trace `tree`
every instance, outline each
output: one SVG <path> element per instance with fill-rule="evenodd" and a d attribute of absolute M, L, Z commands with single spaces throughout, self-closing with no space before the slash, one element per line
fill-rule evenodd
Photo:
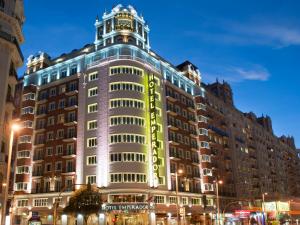
<path fill-rule="evenodd" d="M 89 183 L 87 186 L 76 191 L 70 199 L 69 202 L 68 206 L 65 207 L 63 211 L 64 213 L 75 216 L 75 217 L 79 214 L 83 215 L 84 221 L 86 225 L 90 216 L 94 214 L 98 214 L 101 210 L 102 206 L 102 197 L 97 188 L 93 188 Z"/>

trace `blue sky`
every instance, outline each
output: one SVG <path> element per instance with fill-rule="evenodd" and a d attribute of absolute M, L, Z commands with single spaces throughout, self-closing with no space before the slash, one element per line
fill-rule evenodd
<path fill-rule="evenodd" d="M 298 147 L 300 147 L 300 131 L 299 127 L 300 105 L 300 61 L 300 1 L 259 0 L 253 1 L 238 1 L 166 0 L 137 0 L 133 1 L 89 0 L 55 0 L 49 1 L 29 0 L 25 2 L 26 19 L 24 30 L 26 41 L 22 47 L 25 57 L 42 50 L 54 57 L 94 41 L 94 23 L 97 14 L 101 17 L 105 10 L 109 11 L 114 6 L 120 3 L 124 5 L 131 4 L 143 15 L 151 29 L 150 42 L 153 49 L 172 63 L 176 65 L 187 59 L 199 66 L 204 82 L 211 82 L 218 78 L 227 80 L 232 86 L 234 94 L 235 105 L 244 112 L 253 111 L 258 115 L 267 114 L 272 117 L 274 130 L 276 135 L 286 134 L 294 136 Z"/>

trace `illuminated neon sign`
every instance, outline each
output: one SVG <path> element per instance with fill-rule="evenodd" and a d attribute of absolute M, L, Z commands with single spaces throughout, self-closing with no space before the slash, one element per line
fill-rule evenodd
<path fill-rule="evenodd" d="M 150 121 L 150 127 L 151 143 L 151 147 L 152 155 L 151 153 L 152 159 L 152 168 L 153 176 L 154 186 L 158 186 L 159 171 L 158 160 L 158 141 L 157 130 L 158 126 L 157 125 L 156 114 L 155 95 L 155 79 L 154 74 L 149 74 L 148 77 L 149 97 L 149 101 Z"/>

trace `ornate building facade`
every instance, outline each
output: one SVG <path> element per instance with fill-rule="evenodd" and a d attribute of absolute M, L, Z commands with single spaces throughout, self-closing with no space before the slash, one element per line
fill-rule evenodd
<path fill-rule="evenodd" d="M 71 224 L 76 220 L 79 225 L 82 221 L 82 216 L 72 217 L 61 213 L 73 191 L 88 183 L 98 187 L 103 195 L 103 210 L 96 219 L 103 224 L 172 224 L 179 218 L 187 224 L 210 224 L 216 211 L 216 189 L 218 181 L 223 181 L 219 188 L 221 199 L 219 208 L 223 209 L 228 202 L 241 198 L 248 199 L 254 203 L 259 202 L 261 191 L 269 191 L 274 182 L 279 182 L 277 178 L 267 175 L 263 162 L 263 158 L 257 159 L 259 154 L 264 154 L 264 158 L 274 157 L 292 171 L 297 165 L 298 161 L 294 157 L 293 146 L 275 137 L 272 133 L 270 122 L 265 118 L 257 118 L 251 114 L 243 114 L 234 107 L 231 89 L 228 85 L 218 83 L 207 85 L 201 84 L 201 74 L 196 66 L 187 61 L 176 67 L 151 50 L 149 35 L 150 30 L 143 17 L 138 14 L 133 7 L 118 5 L 95 22 L 95 42 L 53 59 L 43 52 L 30 56 L 27 65 L 27 72 L 23 79 L 23 91 L 20 118 L 23 127 L 18 140 L 14 203 L 12 209 L 13 223 L 25 225 L 34 216 L 38 216 L 46 224 L 53 224 L 54 203 L 59 201 L 57 222 L 61 224 Z M 287 178 L 288 191 L 280 189 L 280 182 L 272 193 L 283 193 L 287 196 L 295 196 L 299 194 L 293 185 L 296 180 Z M 280 166 L 274 165 L 276 174 L 283 175 Z M 283 160 L 294 159 L 293 169 Z M 262 186 L 256 181 L 267 176 Z M 261 137 L 265 143 L 261 143 L 255 135 Z"/>

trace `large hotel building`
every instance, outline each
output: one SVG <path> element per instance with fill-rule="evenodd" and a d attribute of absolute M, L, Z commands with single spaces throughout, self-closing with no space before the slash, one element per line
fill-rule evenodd
<path fill-rule="evenodd" d="M 48 54 L 41 52 L 28 58 L 27 71 L 23 78 L 22 102 L 20 107 L 20 122 L 22 129 L 19 133 L 17 149 L 13 203 L 11 207 L 12 223 L 25 225 L 34 216 L 38 216 L 44 224 L 53 224 L 54 201 L 59 201 L 57 223 L 64 224 L 82 223 L 81 215 L 73 216 L 63 215 L 62 211 L 73 192 L 84 184 L 90 183 L 98 187 L 105 203 L 104 210 L 94 218 L 102 225 L 123 224 L 143 225 L 154 224 L 166 225 L 174 223 L 178 216 L 186 224 L 210 224 L 216 217 L 217 209 L 222 212 L 228 203 L 240 200 L 243 204 L 235 207 L 255 208 L 260 212 L 262 193 L 268 193 L 266 200 L 290 199 L 300 195 L 299 178 L 299 161 L 293 139 L 289 137 L 276 137 L 273 133 L 270 117 L 257 117 L 252 113 L 244 113 L 235 108 L 231 88 L 227 83 L 202 84 L 199 68 L 187 61 L 175 67 L 150 49 L 149 28 L 143 17 L 138 15 L 133 7 L 118 5 L 95 22 L 95 42 L 52 59 Z"/>

